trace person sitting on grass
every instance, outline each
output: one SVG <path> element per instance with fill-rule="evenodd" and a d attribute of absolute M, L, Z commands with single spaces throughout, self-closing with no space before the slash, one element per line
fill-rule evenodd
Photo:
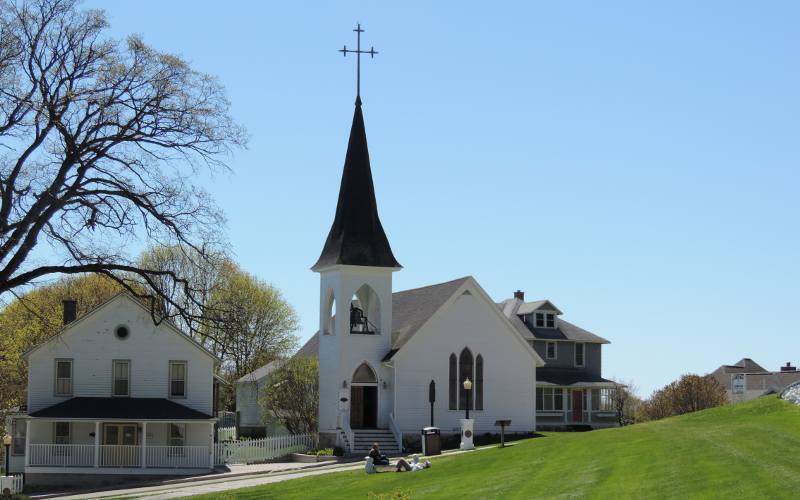
<path fill-rule="evenodd" d="M 373 458 L 373 465 L 389 465 L 390 462 L 387 456 L 381 454 L 379 448 L 379 444 L 377 442 L 373 443 L 373 444 L 368 456 Z"/>
<path fill-rule="evenodd" d="M 396 472 L 411 471 L 418 471 L 426 469 L 431 467 L 431 462 L 427 460 L 422 464 L 419 460 L 419 455 L 415 454 L 413 456 L 412 463 L 410 464 L 402 458 L 398 461 L 396 468 Z"/>

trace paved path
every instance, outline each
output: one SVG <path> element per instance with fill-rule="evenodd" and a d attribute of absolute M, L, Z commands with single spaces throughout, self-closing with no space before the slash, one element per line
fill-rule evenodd
<path fill-rule="evenodd" d="M 329 465 L 286 463 L 280 463 L 245 466 L 233 466 L 231 472 L 194 478 L 190 481 L 168 482 L 153 486 L 132 487 L 93 492 L 74 493 L 63 496 L 51 496 L 47 497 L 63 500 L 127 498 L 145 498 L 149 500 L 171 499 L 263 485 L 304 477 L 365 468 L 362 462 Z M 442 453 L 442 457 L 472 452 L 470 451 L 453 450 Z M 496 444 L 474 449 L 478 450 L 496 447 Z"/>

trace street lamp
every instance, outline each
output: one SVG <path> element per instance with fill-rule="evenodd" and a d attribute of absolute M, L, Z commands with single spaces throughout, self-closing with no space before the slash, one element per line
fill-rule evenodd
<path fill-rule="evenodd" d="M 5 448 L 5 464 L 4 475 L 9 476 L 10 475 L 9 470 L 10 464 L 9 449 L 12 442 L 12 436 L 7 434 L 3 436 L 2 442 Z"/>
<path fill-rule="evenodd" d="M 469 408 L 471 400 L 470 397 L 470 392 L 472 388 L 472 383 L 468 377 L 463 381 L 463 387 L 466 392 L 466 404 L 465 402 L 466 414 L 465 419 L 469 420 Z"/>

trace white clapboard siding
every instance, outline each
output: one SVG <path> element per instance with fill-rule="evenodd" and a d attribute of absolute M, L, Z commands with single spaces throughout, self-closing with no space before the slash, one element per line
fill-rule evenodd
<path fill-rule="evenodd" d="M 62 334 L 29 353 L 28 407 L 31 412 L 56 404 L 72 397 L 110 397 L 112 388 L 112 360 L 130 360 L 131 380 L 131 398 L 167 398 L 169 394 L 169 361 L 174 360 L 187 361 L 187 394 L 185 398 L 174 399 L 177 403 L 212 415 L 214 358 L 164 322 L 156 327 L 148 312 L 127 295 L 121 294 L 70 325 Z M 57 398 L 54 394 L 54 361 L 59 358 L 73 359 L 73 391 L 71 396 Z M 118 339 L 114 332 L 120 324 L 127 326 L 130 333 L 125 340 Z"/>
<path fill-rule="evenodd" d="M 274 459 L 294 453 L 304 452 L 315 446 L 316 436 L 312 434 L 304 434 L 302 435 L 289 435 L 250 440 L 223 442 L 215 444 L 215 464 L 220 465 L 228 463 L 251 463 Z"/>

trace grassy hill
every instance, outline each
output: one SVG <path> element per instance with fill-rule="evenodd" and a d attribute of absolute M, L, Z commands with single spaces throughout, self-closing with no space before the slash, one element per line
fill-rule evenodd
<path fill-rule="evenodd" d="M 201 497 L 205 499 L 238 498 L 246 499 L 265 498 L 296 499 L 321 498 L 395 498 L 393 494 L 404 493 L 403 498 L 501 498 L 505 499 L 556 498 L 800 498 L 800 408 L 771 396 L 748 402 L 630 427 L 581 433 L 548 433 L 544 437 L 522 441 L 508 448 L 482 451 L 434 460 L 432 469 L 416 473 L 386 473 L 368 476 L 362 471 L 350 471 L 287 481 L 280 483 Z"/>

